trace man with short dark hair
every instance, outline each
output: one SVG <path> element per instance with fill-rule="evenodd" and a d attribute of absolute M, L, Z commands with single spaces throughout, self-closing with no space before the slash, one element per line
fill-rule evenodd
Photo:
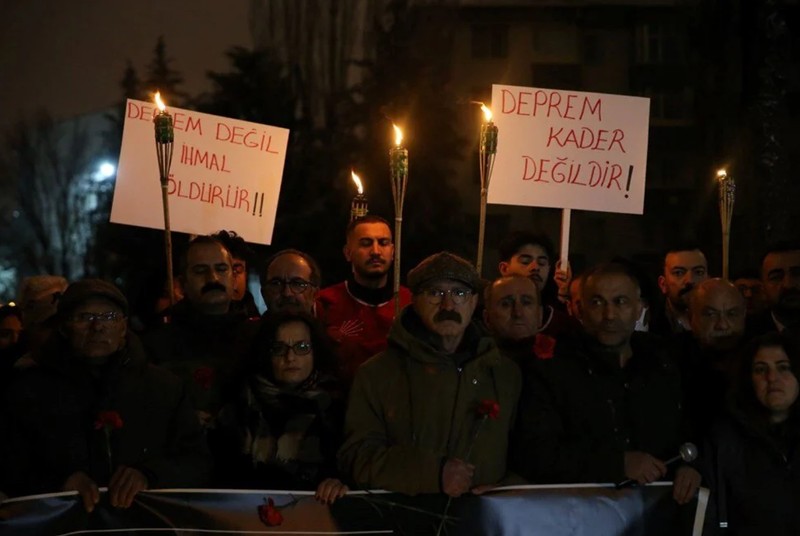
<path fill-rule="evenodd" d="M 663 272 L 658 279 L 658 285 L 664 297 L 664 307 L 660 310 L 653 309 L 650 331 L 665 337 L 684 332 L 689 331 L 688 312 L 688 306 L 685 298 L 695 285 L 708 278 L 708 266 L 706 258 L 700 248 L 692 244 L 684 244 L 671 247 L 664 255 Z"/>
<path fill-rule="evenodd" d="M 748 317 L 754 317 L 763 314 L 768 307 L 764 290 L 764 286 L 759 274 L 751 272 L 740 273 L 737 277 L 733 279 L 733 283 L 745 299 Z"/>
<path fill-rule="evenodd" d="M 763 257 L 761 265 L 761 277 L 768 307 L 767 311 L 748 320 L 748 335 L 753 336 L 761 335 L 771 331 L 782 331 L 787 328 L 800 329 L 800 244 L 785 242 L 771 247 Z"/>
<path fill-rule="evenodd" d="M 217 413 L 224 403 L 223 397 L 240 361 L 250 349 L 250 344 L 258 325 L 256 320 L 249 320 L 243 312 L 231 312 L 230 307 L 233 294 L 232 256 L 222 243 L 212 236 L 198 236 L 189 243 L 179 263 L 181 285 L 184 291 L 184 298 L 168 310 L 169 322 L 155 327 L 144 334 L 143 341 L 152 360 L 173 372 L 183 379 L 198 417 L 205 427 L 213 428 Z"/>
<path fill-rule="evenodd" d="M 317 297 L 316 315 L 326 327 L 328 333 L 337 344 L 337 354 L 341 378 L 347 384 L 351 383 L 357 369 L 364 361 L 386 348 L 389 330 L 395 317 L 395 304 L 393 286 L 388 278 L 394 259 L 394 247 L 391 231 L 387 221 L 377 216 L 369 215 L 352 221 L 348 226 L 343 251 L 345 258 L 351 265 L 351 275 L 344 281 L 320 291 Z M 411 302 L 411 292 L 401 285 L 399 299 L 401 309 Z"/>
<path fill-rule="evenodd" d="M 519 421 L 512 449 L 513 469 L 532 482 L 547 483 L 591 482 L 619 482 L 629 478 L 643 485 L 664 478 L 669 470 L 663 461 L 677 454 L 685 435 L 681 404 L 682 400 L 679 371 L 657 338 L 647 333 L 633 332 L 642 307 L 637 279 L 627 266 L 609 263 L 595 268 L 584 276 L 581 304 L 582 335 L 573 340 L 559 339 L 552 357 L 529 362 L 519 409 Z M 676 470 L 674 496 L 681 503 L 689 501 L 699 485 L 700 474 L 686 465 Z"/>
<path fill-rule="evenodd" d="M 251 319 L 259 316 L 259 312 L 256 306 L 254 298 L 247 288 L 249 272 L 248 268 L 253 257 L 253 252 L 242 237 L 233 231 L 221 230 L 212 236 L 220 241 L 230 253 L 232 258 L 232 271 L 233 283 L 232 300 L 230 306 L 230 312 L 241 312 Z"/>
<path fill-rule="evenodd" d="M 339 467 L 360 486 L 413 494 L 442 492 L 452 497 L 497 484 L 507 476 L 505 453 L 508 447 L 508 432 L 515 415 L 520 386 L 518 366 L 499 353 L 493 342 L 471 320 L 481 288 L 481 280 L 475 268 L 467 260 L 443 251 L 424 260 L 408 273 L 408 282 L 413 294 L 412 306 L 405 308 L 392 327 L 388 348 L 358 368 L 352 388 L 345 426 L 345 441 L 339 452 Z M 474 432 L 482 417 L 477 410 L 482 399 L 498 402 L 496 418 L 476 436 Z"/>
<path fill-rule="evenodd" d="M 569 282 L 568 272 L 558 272 L 559 276 L 552 278 L 559 289 L 554 291 L 554 285 L 548 283 L 555 253 L 552 243 L 546 235 L 525 231 L 515 231 L 502 240 L 499 246 L 500 261 L 498 268 L 501 276 L 517 275 L 528 277 L 535 283 L 541 297 L 542 309 L 541 332 L 556 337 L 571 330 L 573 325 L 559 300 L 559 294 L 566 300 Z"/>
<path fill-rule="evenodd" d="M 276 253 L 268 259 L 260 277 L 261 293 L 267 307 L 265 314 L 280 312 L 289 312 L 314 314 L 314 308 L 315 300 L 321 284 L 321 273 L 317 262 L 308 254 L 295 249 L 285 249 Z"/>
<path fill-rule="evenodd" d="M 100 498 L 99 487 L 107 486 L 111 506 L 129 508 L 138 492 L 147 489 L 173 487 L 201 487 L 207 482 L 210 466 L 203 435 L 193 414 L 180 380 L 164 370 L 147 363 L 144 351 L 136 338 L 127 328 L 128 303 L 124 295 L 112 284 L 96 279 L 86 279 L 69 285 L 58 305 L 57 331 L 42 349 L 39 365 L 22 372 L 11 384 L 6 402 L 8 434 L 2 438 L 7 455 L 0 460 L 6 490 L 16 495 L 77 490 L 87 511 L 91 512 Z"/>

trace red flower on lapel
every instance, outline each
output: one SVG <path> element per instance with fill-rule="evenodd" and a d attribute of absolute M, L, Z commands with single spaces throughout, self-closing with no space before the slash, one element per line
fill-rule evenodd
<path fill-rule="evenodd" d="M 123 425 L 123 420 L 117 411 L 100 411 L 94 424 L 95 429 L 99 430 L 104 428 L 108 431 L 120 429 Z"/>
<path fill-rule="evenodd" d="M 193 374 L 193 378 L 195 382 L 201 389 L 205 390 L 209 390 L 213 384 L 215 377 L 215 373 L 214 369 L 208 366 L 201 366 L 195 370 Z"/>
<path fill-rule="evenodd" d="M 554 357 L 554 352 L 556 344 L 556 339 L 544 334 L 540 333 L 536 335 L 533 347 L 533 351 L 538 359 L 550 359 Z"/>

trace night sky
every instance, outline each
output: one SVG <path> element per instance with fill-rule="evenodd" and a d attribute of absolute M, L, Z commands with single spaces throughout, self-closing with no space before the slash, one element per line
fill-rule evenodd
<path fill-rule="evenodd" d="M 99 0 L 0 0 L 2 27 L 0 33 L 0 131 L 24 115 L 44 107 L 58 118 L 66 118 L 105 109 L 121 99 L 120 83 L 128 58 L 132 61 L 140 77 L 144 75 L 158 36 L 164 34 L 168 55 L 174 60 L 172 65 L 185 79 L 184 91 L 194 95 L 208 88 L 206 70 L 224 70 L 227 66 L 223 52 L 234 45 L 249 47 L 253 44 L 248 28 L 249 0 L 186 0 L 119 2 Z"/>

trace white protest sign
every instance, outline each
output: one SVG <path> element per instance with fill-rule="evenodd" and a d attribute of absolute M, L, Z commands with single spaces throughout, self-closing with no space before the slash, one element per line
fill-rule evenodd
<path fill-rule="evenodd" d="M 193 234 L 209 234 L 223 229 L 235 231 L 248 242 L 266 244 L 271 243 L 289 133 L 286 129 L 169 107 L 174 123 L 174 151 L 168 186 L 171 230 Z M 161 188 L 155 144 L 153 117 L 158 111 L 153 103 L 128 99 L 127 103 L 122 144 L 111 213 L 111 222 L 164 230 Z"/>
<path fill-rule="evenodd" d="M 492 111 L 498 130 L 498 148 L 488 195 L 489 203 L 575 209 L 634 214 L 643 214 L 649 116 L 649 98 L 499 85 L 493 85 Z"/>

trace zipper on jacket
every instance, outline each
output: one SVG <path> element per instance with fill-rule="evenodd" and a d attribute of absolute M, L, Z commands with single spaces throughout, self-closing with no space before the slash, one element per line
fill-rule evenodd
<path fill-rule="evenodd" d="M 461 378 L 463 370 L 463 367 L 456 367 L 457 377 L 457 387 L 454 400 L 453 405 L 447 443 L 447 453 L 448 459 L 452 454 L 452 441 L 453 437 L 456 414 L 461 387 Z"/>

